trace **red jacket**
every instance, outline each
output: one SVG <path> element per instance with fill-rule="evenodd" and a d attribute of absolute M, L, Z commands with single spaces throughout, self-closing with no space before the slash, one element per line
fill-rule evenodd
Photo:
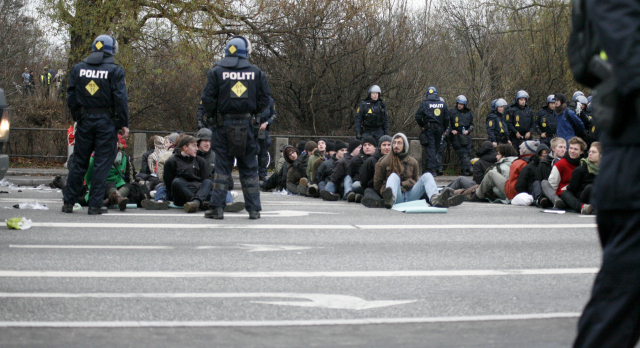
<path fill-rule="evenodd" d="M 573 171 L 577 166 L 569 162 L 564 158 L 563 158 L 554 165 L 559 171 L 561 180 L 556 191 L 556 195 L 560 196 L 562 192 L 562 189 L 568 185 L 570 181 Z"/>
<path fill-rule="evenodd" d="M 521 171 L 528 163 L 529 158 L 534 155 L 523 155 L 512 163 L 510 170 L 509 177 L 505 185 L 505 194 L 509 200 L 513 199 L 518 193 L 518 192 L 515 188 L 517 181 Z"/>

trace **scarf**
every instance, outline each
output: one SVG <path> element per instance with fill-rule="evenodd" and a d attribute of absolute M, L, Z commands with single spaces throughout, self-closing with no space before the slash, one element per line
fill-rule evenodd
<path fill-rule="evenodd" d="M 582 158 L 584 159 L 581 159 L 581 165 L 586 165 L 589 173 L 594 175 L 598 175 L 599 167 L 599 165 L 594 163 L 590 161 L 586 158 Z"/>

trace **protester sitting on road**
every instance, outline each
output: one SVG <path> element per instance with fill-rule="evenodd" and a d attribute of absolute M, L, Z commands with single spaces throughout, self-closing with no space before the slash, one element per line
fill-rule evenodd
<path fill-rule="evenodd" d="M 375 165 L 374 184 L 376 191 L 380 192 L 384 201 L 384 207 L 389 209 L 396 203 L 419 200 L 425 195 L 429 200 L 431 205 L 437 207 L 446 207 L 458 205 L 464 201 L 464 197 L 460 195 L 453 195 L 453 190 L 445 187 L 440 194 L 432 174 L 428 172 L 420 176 L 419 166 L 417 160 L 409 155 L 409 143 L 406 137 L 403 133 L 398 133 L 393 137 L 392 144 L 392 152 L 383 158 Z M 369 203 L 375 203 L 364 197 L 363 202 L 364 206 L 374 207 Z"/>
<path fill-rule="evenodd" d="M 562 199 L 568 207 L 582 214 L 590 215 L 594 213 L 593 207 L 589 204 L 591 193 L 595 179 L 598 174 L 600 162 L 602 155 L 602 147 L 600 142 L 593 142 L 588 154 L 588 158 L 582 158 L 580 166 L 573 170 L 570 181 L 565 190 L 561 194 Z"/>
<path fill-rule="evenodd" d="M 354 138 L 349 140 L 347 150 L 343 157 L 339 159 L 325 187 L 325 189 L 320 191 L 320 196 L 325 200 L 332 201 L 336 201 L 341 198 L 339 193 L 341 188 L 343 189 L 344 197 L 346 197 L 346 193 L 351 191 L 353 182 L 351 176 L 348 175 L 348 169 L 352 159 L 360 153 L 361 147 L 360 140 Z"/>
<path fill-rule="evenodd" d="M 209 176 L 210 171 L 204 159 L 197 156 L 197 139 L 189 135 L 185 135 L 177 142 L 176 147 L 179 151 L 173 155 L 166 161 L 164 169 L 163 178 L 166 186 L 169 199 L 173 201 L 176 206 L 184 206 L 185 212 L 190 213 L 197 212 L 210 194 L 213 186 Z"/>
<path fill-rule="evenodd" d="M 496 147 L 497 153 L 497 161 L 495 167 L 488 171 L 481 183 L 475 190 L 475 192 L 471 191 L 468 194 L 467 200 L 474 201 L 482 201 L 488 198 L 492 200 L 499 199 L 503 200 L 507 199 L 505 191 L 505 185 L 509 176 L 511 164 L 518 158 L 516 150 L 511 145 L 505 144 L 501 144 Z"/>
<path fill-rule="evenodd" d="M 287 175 L 292 163 L 297 159 L 297 150 L 291 145 L 285 145 L 283 149 L 283 153 L 284 163 L 280 169 L 280 170 L 271 175 L 261 186 L 261 190 L 265 191 L 269 191 L 275 189 L 279 191 L 284 189 L 286 186 Z"/>
<path fill-rule="evenodd" d="M 307 195 L 308 186 L 311 182 L 311 178 L 308 176 L 314 174 L 310 170 L 309 163 L 316 160 L 321 157 L 320 153 L 317 149 L 317 143 L 314 141 L 308 141 L 305 145 L 305 152 L 308 156 L 307 163 L 307 167 L 305 171 L 305 177 L 300 178 L 297 188 L 298 194 L 305 196 Z"/>
<path fill-rule="evenodd" d="M 148 164 L 148 158 L 150 154 L 154 152 L 155 148 L 154 143 L 155 137 L 151 137 L 148 139 L 147 148 L 149 150 L 142 155 L 140 171 L 137 173 L 135 178 L 136 182 L 140 182 L 145 183 L 149 177 L 151 173 Z"/>
<path fill-rule="evenodd" d="M 307 141 L 305 140 L 303 140 L 299 142 L 296 149 L 297 149 L 299 155 L 301 155 L 305 154 L 305 148 Z"/>
<path fill-rule="evenodd" d="M 536 180 L 536 172 L 541 160 L 545 158 L 549 153 L 550 151 L 546 144 L 542 143 L 537 147 L 536 154 L 530 158 L 528 163 L 521 171 L 515 185 L 515 189 L 519 195 L 521 193 L 526 193 L 532 196 L 531 198 L 535 199 L 534 193 L 534 189 Z"/>
<path fill-rule="evenodd" d="M 497 153 L 491 141 L 486 141 L 482 143 L 480 148 L 476 154 L 478 158 L 473 165 L 472 170 L 473 177 L 473 181 L 477 184 L 481 183 L 487 170 L 495 164 L 497 160 L 496 157 Z"/>
<path fill-rule="evenodd" d="M 319 149 L 319 145 L 313 141 L 309 141 L 305 146 L 305 150 L 309 155 L 308 163 L 306 171 L 306 178 L 310 183 L 313 179 L 313 163 L 318 159 L 323 157 L 323 155 Z M 322 142 L 324 147 L 325 141 L 321 140 L 318 142 Z"/>
<path fill-rule="evenodd" d="M 352 157 L 348 167 L 348 176 L 352 182 L 350 189 L 345 185 L 345 198 L 349 202 L 354 202 L 357 194 L 363 195 L 366 185 L 361 184 L 360 170 L 367 159 L 371 157 L 376 151 L 377 142 L 373 137 L 369 136 L 362 139 L 361 149 L 358 154 Z M 348 180 L 345 176 L 345 180 Z"/>
<path fill-rule="evenodd" d="M 580 160 L 587 146 L 583 139 L 578 137 L 574 137 L 569 140 L 569 149 L 565 155 L 561 160 L 554 164 L 548 179 L 541 182 L 541 186 L 544 196 L 540 201 L 540 206 L 544 208 L 548 208 L 552 206 L 558 209 L 565 209 L 566 205 L 559 196 L 566 188 L 570 181 L 573 170 L 580 165 Z"/>
<path fill-rule="evenodd" d="M 520 155 L 517 160 L 514 161 L 510 167 L 509 175 L 505 184 L 505 193 L 507 200 L 511 201 L 519 192 L 517 191 L 516 186 L 517 182 L 522 171 L 537 151 L 540 142 L 536 140 L 528 140 L 520 143 L 519 150 Z"/>
<path fill-rule="evenodd" d="M 275 173 L 279 173 L 286 162 L 285 163 L 284 150 L 287 145 L 285 145 L 281 147 L 280 152 L 281 156 L 280 157 L 276 163 L 275 168 Z"/>
<path fill-rule="evenodd" d="M 532 194 L 536 203 L 536 206 L 541 207 L 541 200 L 544 196 L 542 192 L 541 182 L 549 179 L 550 174 L 554 164 L 561 160 L 564 156 L 566 152 L 566 142 L 563 138 L 555 137 L 550 141 L 551 147 L 551 152 L 545 157 L 541 161 L 536 169 L 534 185 Z"/>
<path fill-rule="evenodd" d="M 148 160 L 148 165 L 152 173 L 161 180 L 162 176 L 157 165 L 160 159 L 163 154 L 168 153 L 167 158 L 172 154 L 175 142 L 176 142 L 179 135 L 178 133 L 173 133 L 163 138 L 158 136 L 154 136 L 154 146 L 155 148 L 153 153 L 149 155 Z"/>
<path fill-rule="evenodd" d="M 374 189 L 375 166 L 379 160 L 391 152 L 392 137 L 388 135 L 385 135 L 379 138 L 378 143 L 380 144 L 379 149 L 376 150 L 373 155 L 366 160 L 361 167 L 359 173 L 361 185 L 364 189 L 364 193 L 362 194 L 356 193 L 355 200 L 356 203 L 365 203 L 364 198 L 369 197 L 366 202 L 368 207 L 380 207 L 384 206 L 384 202 L 379 192 Z"/>
<path fill-rule="evenodd" d="M 313 184 L 308 187 L 308 195 L 312 197 L 319 197 L 319 191 L 324 190 L 337 163 L 345 154 L 347 151 L 347 146 L 343 141 L 338 141 L 334 143 L 330 142 L 327 147 L 328 154 L 333 152 L 333 155 L 328 159 L 322 162 L 314 174 Z M 317 163 L 322 159 L 320 159 L 315 162 Z"/>
<path fill-rule="evenodd" d="M 117 205 L 121 211 L 124 211 L 129 201 L 128 197 L 130 192 L 129 186 L 125 184 L 133 182 L 135 170 L 131 161 L 124 151 L 126 147 L 126 142 L 122 136 L 118 134 L 118 141 L 117 154 L 113 164 L 110 169 L 108 174 L 107 183 L 104 200 L 103 204 L 108 207 Z M 85 181 L 87 185 L 87 193 L 83 200 L 79 200 L 81 204 L 88 202 L 95 162 L 95 158 L 91 156 L 88 169 L 85 175 Z"/>
<path fill-rule="evenodd" d="M 294 194 L 299 193 L 298 189 L 298 185 L 302 184 L 306 184 L 306 180 L 301 180 L 306 178 L 306 170 L 308 163 L 309 156 L 303 149 L 302 153 L 298 156 L 298 149 L 291 147 L 285 148 L 285 159 L 289 165 L 286 174 L 286 187 L 288 191 Z"/>

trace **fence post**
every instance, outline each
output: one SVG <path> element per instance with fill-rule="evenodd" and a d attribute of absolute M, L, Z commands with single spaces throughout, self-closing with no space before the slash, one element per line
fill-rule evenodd
<path fill-rule="evenodd" d="M 423 148 L 419 140 L 411 140 L 410 142 L 409 151 L 409 155 L 413 157 L 417 160 L 419 167 L 419 173 L 422 173 L 422 154 Z"/>
<path fill-rule="evenodd" d="M 276 137 L 275 149 L 274 150 L 275 154 L 274 158 L 275 156 L 274 168 L 276 168 L 278 162 L 282 155 L 280 152 L 280 150 L 283 146 L 288 145 L 290 139 L 281 137 Z"/>
<path fill-rule="evenodd" d="M 133 135 L 134 141 L 133 157 L 134 163 L 138 164 L 140 160 L 141 161 L 142 156 L 147 150 L 147 138 L 145 133 L 134 133 Z"/>

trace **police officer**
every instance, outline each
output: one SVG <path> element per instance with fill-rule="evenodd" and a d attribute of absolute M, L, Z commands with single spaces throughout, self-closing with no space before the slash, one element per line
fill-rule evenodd
<path fill-rule="evenodd" d="M 367 98 L 361 102 L 357 110 L 355 121 L 356 138 L 360 140 L 364 137 L 372 137 L 378 140 L 381 136 L 389 134 L 389 122 L 385 103 L 381 98 L 381 90 L 378 85 L 374 85 L 369 89 Z"/>
<path fill-rule="evenodd" d="M 449 125 L 449 114 L 446 103 L 438 99 L 436 88 L 432 86 L 427 89 L 426 97 L 421 103 L 416 113 L 415 117 L 418 124 L 421 128 L 420 142 L 424 146 L 427 156 L 427 164 L 424 168 L 433 175 L 437 175 L 437 153 L 441 139 Z"/>
<path fill-rule="evenodd" d="M 487 118 L 487 122 L 486 127 L 488 136 L 488 140 L 492 142 L 494 147 L 496 147 L 500 144 L 511 144 L 508 135 L 508 129 L 503 117 L 503 113 L 508 104 L 504 99 L 500 98 L 493 101 L 492 104 L 495 109 L 491 111 Z"/>
<path fill-rule="evenodd" d="M 127 137 L 129 132 L 127 95 L 124 69 L 114 63 L 114 56 L 118 51 L 118 43 L 114 37 L 107 35 L 100 35 L 93 41 L 91 54 L 82 62 L 74 66 L 70 72 L 67 93 L 68 106 L 75 122 L 77 122 L 75 137 L 74 160 L 69 172 L 67 183 L 64 190 L 62 212 L 72 213 L 74 205 L 77 201 L 92 152 L 94 155 L 94 169 L 88 203 L 88 215 L 105 214 L 108 208 L 102 207 L 109 170 L 113 164 L 117 153 L 117 131 L 121 128 L 123 137 Z"/>
<path fill-rule="evenodd" d="M 269 131 L 271 126 L 277 117 L 274 100 L 270 96 L 270 105 L 260 114 L 260 127 L 258 135 L 258 142 L 260 147 L 258 155 L 259 179 L 262 182 L 266 181 L 267 171 L 267 167 L 269 163 L 269 149 L 272 143 L 269 135 Z"/>
<path fill-rule="evenodd" d="M 534 120 L 534 113 L 527 103 L 529 96 L 527 92 L 523 90 L 519 90 L 516 94 L 514 103 L 505 111 L 505 121 L 508 127 L 510 139 L 514 147 L 518 149 L 521 143 L 532 138 L 533 133 L 535 129 Z"/>
<path fill-rule="evenodd" d="M 468 103 L 467 98 L 463 95 L 459 95 L 456 100 L 456 107 L 451 109 L 450 110 L 450 125 L 449 132 L 452 145 L 461 163 L 461 169 L 462 175 L 472 175 L 470 156 L 472 149 L 472 143 L 470 133 L 475 129 L 474 119 L 474 115 L 468 107 Z"/>
<path fill-rule="evenodd" d="M 436 175 L 439 176 L 443 175 L 443 170 L 444 154 L 449 145 L 450 141 L 448 138 L 448 130 L 445 131 L 447 134 L 442 136 L 438 146 L 437 154 L 436 159 L 437 157 L 437 166 Z M 447 103 L 443 97 L 439 97 L 439 100 L 443 102 L 443 103 Z"/>
<path fill-rule="evenodd" d="M 216 118 L 212 131 L 214 135 L 212 146 L 216 154 L 212 196 L 210 204 L 211 209 L 205 213 L 205 218 L 223 219 L 223 212 L 228 184 L 235 157 L 240 173 L 240 179 L 246 206 L 250 219 L 259 219 L 261 209 L 257 157 L 259 146 L 256 137 L 260 126 L 258 117 L 270 104 L 270 92 L 266 76 L 260 69 L 249 63 L 247 59 L 251 52 L 251 42 L 242 36 L 234 36 L 227 44 L 225 50 L 225 58 L 217 62 L 215 67 L 209 71 L 206 85 L 202 94 L 202 102 L 206 113 Z"/>
<path fill-rule="evenodd" d="M 551 147 L 550 142 L 552 138 L 554 138 L 556 134 L 557 125 L 557 121 L 553 111 L 555 110 L 555 95 L 549 95 L 546 100 L 546 105 L 536 114 L 535 125 L 537 133 L 540 135 L 540 142 L 546 144 L 550 149 Z"/>

